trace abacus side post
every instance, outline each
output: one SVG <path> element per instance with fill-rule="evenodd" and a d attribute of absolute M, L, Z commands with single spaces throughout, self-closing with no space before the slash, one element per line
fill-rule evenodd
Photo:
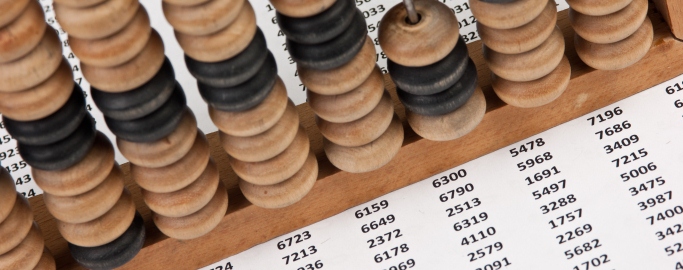
<path fill-rule="evenodd" d="M 661 13 L 671 29 L 674 36 L 679 39 L 683 39 L 683 15 L 683 1 L 677 0 L 653 0 L 656 6 L 657 10 Z"/>

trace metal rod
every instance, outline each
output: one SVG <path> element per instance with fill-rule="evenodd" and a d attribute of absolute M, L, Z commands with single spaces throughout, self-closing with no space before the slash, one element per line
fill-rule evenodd
<path fill-rule="evenodd" d="M 410 23 L 415 24 L 419 22 L 419 17 L 414 5 L 413 0 L 404 0 L 404 5 L 405 5 Z"/>

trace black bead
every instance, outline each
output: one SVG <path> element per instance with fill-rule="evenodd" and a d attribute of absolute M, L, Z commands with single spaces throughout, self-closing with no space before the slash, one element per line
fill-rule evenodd
<path fill-rule="evenodd" d="M 446 90 L 454 84 L 461 78 L 467 67 L 469 61 L 468 50 L 465 41 L 460 37 L 459 41 L 452 51 L 445 57 L 437 62 L 427 66 L 419 67 L 408 67 L 397 64 L 390 60 L 387 61 L 387 67 L 392 79 L 395 83 L 397 87 L 409 93 L 417 95 L 431 95 Z"/>
<path fill-rule="evenodd" d="M 289 17 L 278 12 L 276 14 L 278 24 L 287 38 L 295 42 L 305 44 L 318 44 L 328 41 L 342 33 L 350 25 L 356 10 L 354 0 L 337 0 L 334 4 L 324 11 L 313 16 L 302 18 Z"/>
<path fill-rule="evenodd" d="M 441 92 L 431 95 L 414 95 L 397 88 L 397 93 L 399 98 L 406 108 L 415 113 L 425 115 L 442 115 L 454 111 L 463 105 L 472 95 L 477 87 L 477 72 L 476 67 L 473 61 L 469 60 L 467 68 L 461 79 L 451 87 Z"/>
<path fill-rule="evenodd" d="M 165 137 L 175 130 L 182 118 L 186 105 L 186 99 L 182 87 L 176 82 L 174 90 L 168 100 L 157 110 L 141 118 L 130 120 L 118 120 L 111 118 L 105 116 L 105 121 L 110 130 L 118 137 L 125 140 L 133 142 L 153 142 Z"/>
<path fill-rule="evenodd" d="M 82 266 L 89 269 L 98 270 L 105 270 L 117 268 L 124 265 L 135 257 L 142 248 L 146 237 L 144 222 L 140 214 L 136 212 L 134 219 L 128 229 L 120 236 L 113 241 L 102 246 L 90 247 L 82 247 L 70 243 L 68 244 L 72 257 Z"/>
<path fill-rule="evenodd" d="M 222 88 L 214 87 L 198 82 L 199 91 L 203 99 L 211 106 L 219 110 L 228 111 L 244 111 L 252 108 L 259 104 L 265 99 L 272 89 L 277 79 L 277 65 L 272 53 L 268 52 L 267 58 L 263 65 L 255 75 L 247 81 L 234 87 Z"/>
<path fill-rule="evenodd" d="M 171 95 L 176 84 L 174 70 L 170 61 L 166 58 L 161 68 L 153 78 L 141 86 L 126 92 L 118 93 L 111 93 L 102 91 L 92 87 L 91 92 L 94 102 L 104 115 L 110 118 L 121 120 L 127 120 L 140 118 L 153 112 L 165 103 Z"/>
<path fill-rule="evenodd" d="M 356 56 L 363 46 L 366 38 L 367 32 L 365 19 L 360 11 L 356 9 L 353 19 L 349 26 L 341 34 L 326 42 L 312 45 L 299 43 L 289 39 L 286 40 L 286 45 L 293 59 L 297 64 L 307 68 L 319 70 L 329 70 L 343 65 L 347 63 Z"/>

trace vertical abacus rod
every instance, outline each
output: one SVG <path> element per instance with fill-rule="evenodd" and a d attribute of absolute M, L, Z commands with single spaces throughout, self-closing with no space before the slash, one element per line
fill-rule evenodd
<path fill-rule="evenodd" d="M 413 0 L 404 0 L 404 5 L 405 5 L 408 16 L 408 18 L 411 24 L 415 24 L 419 22 L 419 17 L 414 5 Z"/>

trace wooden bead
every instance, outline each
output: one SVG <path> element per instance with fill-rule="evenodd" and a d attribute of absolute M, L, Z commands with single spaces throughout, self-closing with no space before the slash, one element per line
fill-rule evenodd
<path fill-rule="evenodd" d="M 548 1 L 541 14 L 530 22 L 522 26 L 510 29 L 498 29 L 487 26 L 477 21 L 477 28 L 480 36 L 484 44 L 489 48 L 499 53 L 512 54 L 517 54 L 529 51 L 539 46 L 546 41 L 556 28 L 557 14 L 557 9 L 554 1 Z"/>
<path fill-rule="evenodd" d="M 316 118 L 316 123 L 322 134 L 325 138 L 333 143 L 343 146 L 350 147 L 358 147 L 369 143 L 380 137 L 386 130 L 390 124 L 393 118 L 394 112 L 393 102 L 387 91 L 385 91 L 378 105 L 368 114 L 357 120 L 346 123 L 335 123 L 326 121 L 320 118 Z"/>
<path fill-rule="evenodd" d="M 3 12 L 0 15 L 0 28 L 4 27 L 8 24 L 13 21 L 24 11 L 27 6 L 32 0 L 0 0 L 0 8 Z"/>
<path fill-rule="evenodd" d="M 209 161 L 210 155 L 210 150 L 208 142 L 203 133 L 198 130 L 191 148 L 188 153 L 179 160 L 172 164 L 158 168 L 151 168 L 139 166 L 131 164 L 130 171 L 132 177 L 140 187 L 151 192 L 162 193 L 174 192 L 183 188 L 191 184 L 194 180 L 198 178 L 205 169 Z"/>
<path fill-rule="evenodd" d="M 151 168 L 157 168 L 166 166 L 178 161 L 188 153 L 193 145 L 197 134 L 197 124 L 196 119 L 191 110 L 186 110 L 180 123 L 173 132 L 161 140 L 148 143 L 140 143 L 132 142 L 117 138 L 117 145 L 120 152 L 132 163 L 141 166 Z"/>
<path fill-rule="evenodd" d="M 570 9 L 569 16 L 572 27 L 579 36 L 588 41 L 594 43 L 603 44 L 614 43 L 622 40 L 630 36 L 638 30 L 647 16 L 648 8 L 648 0 L 633 0 L 630 5 L 619 11 L 611 14 L 600 16 L 595 16 L 585 15 Z"/>
<path fill-rule="evenodd" d="M 571 67 L 567 58 L 564 56 L 562 60 L 555 70 L 548 75 L 540 79 L 528 82 L 517 82 L 509 81 L 492 74 L 492 87 L 499 98 L 508 104 L 516 107 L 527 108 L 537 107 L 545 105 L 553 101 L 561 95 L 568 86 L 571 75 Z"/>
<path fill-rule="evenodd" d="M 496 52 L 484 46 L 484 57 L 493 73 L 507 80 L 521 82 L 535 80 L 545 76 L 554 70 L 564 56 L 564 52 L 565 46 L 564 41 L 564 37 L 559 27 L 555 27 L 555 29 L 549 38 L 538 47 L 530 51 L 519 54 L 504 54 Z"/>
<path fill-rule="evenodd" d="M 187 216 L 196 212 L 205 206 L 214 196 L 215 192 L 218 187 L 220 181 L 217 166 L 211 159 L 208 164 L 200 176 L 192 183 L 186 187 L 177 191 L 166 193 L 157 193 L 148 191 L 143 189 L 141 193 L 146 204 L 151 210 L 160 215 L 167 217 L 180 217 Z"/>
<path fill-rule="evenodd" d="M 91 190 L 75 196 L 56 196 L 49 193 L 45 193 L 43 199 L 46 207 L 51 214 L 57 219 L 63 222 L 72 223 L 82 223 L 91 221 L 102 216 L 112 208 L 120 198 L 124 188 L 124 176 L 118 164 L 111 169 L 109 174 L 102 183 Z"/>
<path fill-rule="evenodd" d="M 140 6 L 131 21 L 119 31 L 109 36 L 97 39 L 85 39 L 69 36 L 69 45 L 82 63 L 97 67 L 110 67 L 117 66 L 129 61 L 139 54 L 148 43 L 152 29 L 148 15 L 144 7 Z"/>
<path fill-rule="evenodd" d="M 0 86 L 0 92 L 14 92 L 24 90 L 35 86 L 43 82 L 53 74 L 60 64 L 62 60 L 62 55 L 61 42 L 54 31 L 45 31 L 40 42 L 29 52 L 21 58 L 11 62 L 0 64 L 0 79 L 3 83 Z"/>
<path fill-rule="evenodd" d="M 318 14 L 326 10 L 334 4 L 336 0 L 274 0 L 270 1 L 278 12 L 283 14 L 287 16 L 299 18 L 308 17 Z"/>
<path fill-rule="evenodd" d="M 631 3 L 634 0 L 568 0 L 566 1 L 570 6 L 571 8 L 579 12 L 587 15 L 596 16 L 600 16 L 610 14 L 621 10 Z"/>
<path fill-rule="evenodd" d="M 4 27 L 0 28 L 0 63 L 10 62 L 19 58 L 25 55 L 35 47 L 39 43 L 43 36 L 47 25 L 44 21 L 44 14 L 42 8 L 38 2 L 30 1 L 24 12 L 19 15 L 16 19 Z"/>
<path fill-rule="evenodd" d="M 195 35 L 200 36 L 214 33 L 224 28 L 233 22 L 237 17 L 241 10 L 245 0 L 212 0 L 201 4 L 189 6 L 183 5 L 175 5 L 164 2 L 162 2 L 163 11 L 166 19 L 173 27 L 175 31 L 189 35 Z"/>
<path fill-rule="evenodd" d="M 296 173 L 302 167 L 310 148 L 310 143 L 306 131 L 300 126 L 297 134 L 292 142 L 283 152 L 268 160 L 259 162 L 246 162 L 230 157 L 230 164 L 237 175 L 242 179 L 251 183 L 259 185 L 270 185 L 282 182 Z"/>
<path fill-rule="evenodd" d="M 283 115 L 277 123 L 271 128 L 260 134 L 247 137 L 243 137 L 233 136 L 220 132 L 220 140 L 224 150 L 232 157 L 239 160 L 249 162 L 258 162 L 267 160 L 276 156 L 284 151 L 291 143 L 294 139 L 298 131 L 299 123 L 299 117 L 295 105 L 290 101 Z"/>
<path fill-rule="evenodd" d="M 14 192 L 11 196 L 16 197 L 16 201 L 12 210 L 4 221 L 0 225 L 0 240 L 0 254 L 6 253 L 15 248 L 24 240 L 32 226 L 31 225 L 33 221 L 33 214 L 28 204 L 28 200 L 18 193 Z"/>
<path fill-rule="evenodd" d="M 41 170 L 36 168 L 32 168 L 32 174 L 34 179 L 44 192 L 57 196 L 73 196 L 85 193 L 99 185 L 106 179 L 115 164 L 114 157 L 114 150 L 108 138 L 103 134 L 98 132 L 94 144 L 85 157 L 77 164 L 64 170 L 54 171 Z"/>
<path fill-rule="evenodd" d="M 224 133 L 233 136 L 247 137 L 256 135 L 264 132 L 272 127 L 277 123 L 284 113 L 286 109 L 289 100 L 285 86 L 281 78 L 277 77 L 276 82 L 273 88 L 265 99 L 255 107 L 248 110 L 239 112 L 231 112 L 218 110 L 209 106 L 209 114 L 214 124 Z"/>
<path fill-rule="evenodd" d="M 124 189 L 120 198 L 114 206 L 102 216 L 94 220 L 83 223 L 66 223 L 57 219 L 57 228 L 64 238 L 70 243 L 84 247 L 91 247 L 100 246 L 111 242 L 120 236 L 127 230 L 136 214 L 135 206 L 130 193 L 127 189 Z"/>
<path fill-rule="evenodd" d="M 19 121 L 32 121 L 44 118 L 55 112 L 59 109 L 67 102 L 74 87 L 73 75 L 71 68 L 66 60 L 62 60 L 58 68 L 48 79 L 34 87 L 18 92 L 0 92 L 0 112 L 6 117 Z"/>
<path fill-rule="evenodd" d="M 31 270 L 37 265 L 41 258 L 43 250 L 45 246 L 44 240 L 41 231 L 35 222 L 33 225 L 28 227 L 30 228 L 29 232 L 17 247 L 4 254 L 0 254 L 0 269 L 25 270 Z"/>
<path fill-rule="evenodd" d="M 45 247 L 39 261 L 33 269 L 34 270 L 55 270 L 56 268 L 56 263 L 53 256 L 47 247 Z"/>
<path fill-rule="evenodd" d="M 198 211 L 188 216 L 176 218 L 169 217 L 165 217 L 155 213 L 152 214 L 152 219 L 161 232 L 172 238 L 184 240 L 197 238 L 209 232 L 219 224 L 225 215 L 228 207 L 228 197 L 226 189 L 223 183 L 220 181 L 218 187 L 213 197 L 208 204 Z"/>
<path fill-rule="evenodd" d="M 537 18 L 546 6 L 546 5 L 549 0 L 521 0 L 508 3 L 489 3 L 478 0 L 469 0 L 471 10 L 478 22 L 492 28 L 501 29 L 510 29 L 522 26 Z"/>
<path fill-rule="evenodd" d="M 203 4 L 211 0 L 162 0 L 163 4 L 167 4 L 185 6 L 191 6 Z"/>
<path fill-rule="evenodd" d="M 54 0 L 53 2 L 56 4 L 76 8 L 81 8 L 90 7 L 101 3 L 108 0 Z"/>
<path fill-rule="evenodd" d="M 312 69 L 297 65 L 298 73 L 302 81 L 310 91 L 324 95 L 336 95 L 346 93 L 360 86 L 368 78 L 375 67 L 375 60 L 376 50 L 371 38 L 366 37 L 365 42 L 359 53 L 347 63 L 339 67 L 328 70 L 322 70 Z"/>
<path fill-rule="evenodd" d="M 338 36 L 347 29 L 351 23 L 356 12 L 356 7 L 354 2 L 346 0 L 342 1 L 337 1 L 329 8 L 314 16 L 303 18 L 297 18 L 284 15 L 280 12 L 276 12 L 276 17 L 277 23 L 287 39 L 300 43 L 307 44 L 320 44 L 328 41 Z"/>
<path fill-rule="evenodd" d="M 111 92 L 115 93 L 128 91 L 142 85 L 153 77 L 161 67 L 165 59 L 163 42 L 157 32 L 153 30 L 147 43 L 140 53 L 130 60 L 120 65 L 111 67 L 98 67 L 89 65 L 85 63 L 81 64 L 83 74 L 92 86 L 102 91 Z"/>
<path fill-rule="evenodd" d="M 435 0 L 418 0 L 413 2 L 421 20 L 414 25 L 407 20 L 407 12 L 403 4 L 397 4 L 383 16 L 378 32 L 379 42 L 388 58 L 401 65 L 412 67 L 430 65 L 442 59 L 454 49 L 460 37 L 458 23 L 456 17 L 446 5 Z"/>
<path fill-rule="evenodd" d="M 325 153 L 332 164 L 336 167 L 344 171 L 355 173 L 368 172 L 380 168 L 389 162 L 398 152 L 402 145 L 404 136 L 403 127 L 398 117 L 394 114 L 394 118 L 384 134 L 374 141 L 365 145 L 357 147 L 346 147 L 334 144 L 325 139 L 323 140 Z"/>
<path fill-rule="evenodd" d="M 484 116 L 486 111 L 486 101 L 481 89 L 478 86 L 473 95 L 463 106 L 452 112 L 444 115 L 436 116 L 429 116 L 417 114 L 407 110 L 406 117 L 412 129 L 419 135 L 429 140 L 436 141 L 445 141 L 457 139 L 467 134 L 471 131 L 480 123 Z"/>
<path fill-rule="evenodd" d="M 83 39 L 100 39 L 112 35 L 125 27 L 132 19 L 135 15 L 140 5 L 137 0 L 107 0 L 99 4 L 83 8 L 76 8 L 65 5 L 54 5 L 54 9 L 57 19 L 66 32 L 71 36 Z"/>
<path fill-rule="evenodd" d="M 310 152 L 302 168 L 296 174 L 284 181 L 278 184 L 261 186 L 250 183 L 240 179 L 239 184 L 240 189 L 246 198 L 254 205 L 265 208 L 282 208 L 294 204 L 303 198 L 313 187 L 317 179 L 318 173 L 318 164 L 315 155 Z"/>
<path fill-rule="evenodd" d="M 374 69 L 367 79 L 358 87 L 346 93 L 337 95 L 321 95 L 311 91 L 307 91 L 308 103 L 317 116 L 329 122 L 338 123 L 346 123 L 357 120 L 366 115 L 376 107 L 383 95 L 384 91 L 384 78 L 378 66 L 375 65 Z"/>
<path fill-rule="evenodd" d="M 219 31 L 208 35 L 200 36 L 186 34 L 176 31 L 175 32 L 176 39 L 187 55 L 197 60 L 207 62 L 217 62 L 232 58 L 245 49 L 249 44 L 253 38 L 256 32 L 256 19 L 254 11 L 249 1 L 245 1 L 238 15 L 231 24 Z"/>
<path fill-rule="evenodd" d="M 646 55 L 653 42 L 653 27 L 650 19 L 646 17 L 645 21 L 635 33 L 629 37 L 621 41 L 609 44 L 598 44 L 589 42 L 575 34 L 575 45 L 577 53 L 582 60 L 588 65 L 596 69 L 607 70 L 615 70 L 627 67 L 637 62 Z"/>
<path fill-rule="evenodd" d="M 17 200 L 15 199 L 17 198 L 14 180 L 7 170 L 0 168 L 0 224 L 5 220 L 12 211 Z"/>

